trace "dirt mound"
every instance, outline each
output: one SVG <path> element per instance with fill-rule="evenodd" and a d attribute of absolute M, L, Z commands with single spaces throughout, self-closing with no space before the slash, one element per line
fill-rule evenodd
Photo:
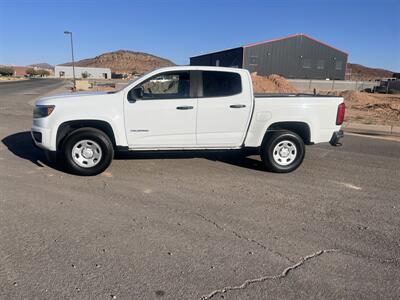
<path fill-rule="evenodd" d="M 400 95 L 373 94 L 369 94 L 364 92 L 354 91 L 345 91 L 339 94 L 343 96 L 347 107 L 346 114 L 346 121 L 357 123 L 394 125 L 399 126 L 400 124 Z"/>
<path fill-rule="evenodd" d="M 101 67 L 110 68 L 112 72 L 119 73 L 137 73 L 141 74 L 157 68 L 170 66 L 174 66 L 175 64 L 169 60 L 149 54 L 145 53 L 125 50 L 120 50 L 116 51 L 102 54 L 93 58 L 86 59 L 75 62 L 75 66 L 88 67 Z M 67 63 L 63 65 L 71 65 L 71 63 Z"/>
<path fill-rule="evenodd" d="M 350 78 L 349 79 L 354 81 L 359 80 L 357 81 L 364 80 L 362 81 L 368 80 L 372 80 L 385 78 L 392 77 L 392 76 L 394 72 L 389 70 L 382 69 L 376 68 L 371 68 L 358 64 L 347 63 L 347 70 L 350 76 Z"/>
<path fill-rule="evenodd" d="M 32 64 L 28 66 L 33 67 L 34 67 L 42 69 L 47 69 L 55 71 L 54 70 L 54 66 L 47 63 L 38 63 L 36 64 Z"/>
<path fill-rule="evenodd" d="M 354 91 L 345 91 L 340 93 L 340 96 L 344 97 L 347 103 L 355 104 L 356 103 L 358 104 L 373 103 L 377 101 L 377 97 L 372 94 L 368 94 L 364 92 Z"/>
<path fill-rule="evenodd" d="M 251 75 L 253 83 L 254 92 L 257 93 L 296 93 L 299 91 L 295 87 L 290 84 L 285 78 L 278 75 L 273 74 L 269 76 L 260 76 L 256 73 L 252 73 Z"/>

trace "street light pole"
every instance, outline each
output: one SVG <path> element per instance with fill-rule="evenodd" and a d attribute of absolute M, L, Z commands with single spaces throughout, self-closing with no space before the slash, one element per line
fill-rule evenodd
<path fill-rule="evenodd" d="M 76 84 L 75 71 L 74 58 L 73 41 L 72 32 L 68 31 L 64 31 L 64 34 L 70 35 L 71 46 L 72 58 L 73 77 L 73 90 L 76 91 Z"/>

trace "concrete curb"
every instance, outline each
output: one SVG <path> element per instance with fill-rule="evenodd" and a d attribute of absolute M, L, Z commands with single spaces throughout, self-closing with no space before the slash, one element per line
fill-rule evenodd
<path fill-rule="evenodd" d="M 349 123 L 345 123 L 342 127 L 343 130 L 349 132 L 359 133 L 372 134 L 389 135 L 396 136 L 400 136 L 400 127 L 398 126 L 384 125 L 371 125 L 365 124 Z"/>

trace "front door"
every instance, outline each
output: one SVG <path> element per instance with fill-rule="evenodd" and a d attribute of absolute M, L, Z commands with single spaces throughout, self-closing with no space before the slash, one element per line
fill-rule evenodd
<path fill-rule="evenodd" d="M 197 99 L 192 95 L 190 85 L 190 72 L 186 71 L 178 71 L 159 74 L 147 80 L 134 88 L 128 93 L 125 105 L 125 125 L 128 142 L 130 148 L 177 148 L 192 147 L 196 145 L 196 137 L 195 133 L 196 127 Z"/>

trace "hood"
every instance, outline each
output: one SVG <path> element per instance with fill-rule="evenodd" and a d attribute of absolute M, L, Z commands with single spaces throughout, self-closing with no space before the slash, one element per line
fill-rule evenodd
<path fill-rule="evenodd" d="M 40 98 L 36 101 L 36 105 L 46 105 L 55 104 L 66 101 L 83 101 L 94 98 L 102 97 L 102 96 L 110 94 L 109 92 L 75 92 L 77 93 L 72 93 L 58 94 Z"/>

